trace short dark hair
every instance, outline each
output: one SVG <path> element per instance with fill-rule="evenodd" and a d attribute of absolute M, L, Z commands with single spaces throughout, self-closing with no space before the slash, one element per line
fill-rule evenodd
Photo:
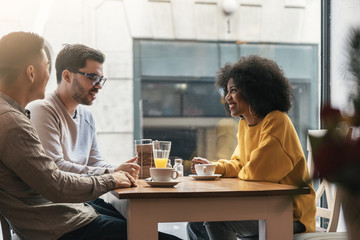
<path fill-rule="evenodd" d="M 217 72 L 216 81 L 215 85 L 224 91 L 224 97 L 227 93 L 227 85 L 230 78 L 234 79 L 235 86 L 240 90 L 244 98 L 248 103 L 253 111 L 259 116 L 264 117 L 270 112 L 276 110 L 284 112 L 288 112 L 292 105 L 292 87 L 279 66 L 272 60 L 253 55 L 243 57 L 233 65 L 228 63 Z M 228 111 L 228 105 L 225 106 Z"/>
<path fill-rule="evenodd" d="M 0 40 L 0 78 L 10 81 L 18 76 L 23 67 L 30 63 L 31 60 L 35 60 L 40 59 L 41 55 L 41 51 L 45 46 L 45 42 L 43 38 L 35 33 L 27 32 L 13 32 L 3 36 Z"/>
<path fill-rule="evenodd" d="M 62 78 L 62 73 L 64 70 L 68 70 L 72 72 L 75 72 L 82 68 L 86 66 L 86 62 L 88 59 L 93 60 L 102 64 L 105 60 L 104 54 L 99 51 L 81 44 L 66 44 L 64 48 L 61 50 L 57 56 L 55 64 L 56 71 L 57 83 L 60 83 Z"/>

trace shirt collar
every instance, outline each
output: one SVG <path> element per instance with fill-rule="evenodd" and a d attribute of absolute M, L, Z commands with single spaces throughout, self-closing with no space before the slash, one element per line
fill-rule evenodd
<path fill-rule="evenodd" d="M 16 109 L 23 113 L 29 118 L 30 118 L 30 111 L 25 109 L 19 104 L 17 102 L 7 95 L 1 92 L 0 93 L 0 97 L 2 98 L 12 106 Z"/>

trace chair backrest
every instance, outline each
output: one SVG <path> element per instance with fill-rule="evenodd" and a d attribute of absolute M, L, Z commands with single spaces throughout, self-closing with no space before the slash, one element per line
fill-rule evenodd
<path fill-rule="evenodd" d="M 331 184 L 324 179 L 323 179 L 320 184 L 316 192 L 316 201 L 317 207 L 316 216 L 323 218 L 329 219 L 328 227 L 324 229 L 317 227 L 317 231 L 336 232 L 339 218 L 340 208 L 341 202 L 339 193 L 337 187 L 333 184 Z M 309 171 L 311 175 L 309 176 L 313 176 L 314 169 L 314 165 L 311 146 L 310 142 L 308 137 L 307 143 L 308 157 L 308 165 Z M 316 136 L 322 136 L 326 134 L 326 130 L 309 130 L 307 135 Z M 325 194 L 326 196 L 327 208 L 319 206 L 321 198 Z"/>
<path fill-rule="evenodd" d="M 12 239 L 11 234 L 10 226 L 8 222 L 2 214 L 0 212 L 0 218 L 1 226 L 2 230 L 3 240 L 10 240 Z"/>

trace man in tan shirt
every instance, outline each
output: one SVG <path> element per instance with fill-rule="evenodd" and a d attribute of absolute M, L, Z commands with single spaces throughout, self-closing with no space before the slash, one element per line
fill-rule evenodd
<path fill-rule="evenodd" d="M 104 214 L 98 214 L 92 206 L 82 203 L 94 199 L 105 193 L 116 188 L 137 186 L 134 179 L 129 173 L 121 171 L 95 176 L 83 176 L 61 171 L 50 157 L 46 155 L 36 132 L 29 119 L 25 106 L 35 99 L 44 98 L 46 85 L 49 78 L 49 61 L 44 49 L 44 38 L 32 33 L 16 32 L 4 36 L 0 41 L 0 197 L 0 212 L 8 219 L 16 233 L 23 239 L 45 240 L 54 239 L 126 239 L 126 225 L 123 220 Z M 162 233 L 159 239 L 177 239 Z"/>

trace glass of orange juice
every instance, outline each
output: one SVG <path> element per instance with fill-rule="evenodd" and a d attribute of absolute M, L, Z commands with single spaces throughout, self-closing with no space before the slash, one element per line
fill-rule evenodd
<path fill-rule="evenodd" d="M 168 161 L 169 156 L 171 148 L 171 142 L 169 141 L 153 141 L 153 153 L 155 165 L 156 168 L 166 168 Z"/>

